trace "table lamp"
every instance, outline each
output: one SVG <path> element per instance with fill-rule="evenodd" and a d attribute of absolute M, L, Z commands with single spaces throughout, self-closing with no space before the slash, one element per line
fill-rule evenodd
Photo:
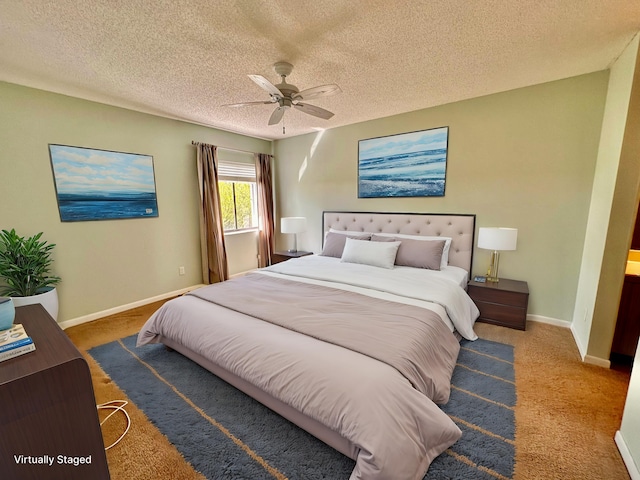
<path fill-rule="evenodd" d="M 490 227 L 481 227 L 479 230 L 478 247 L 484 249 L 492 250 L 490 266 L 487 275 L 487 281 L 492 282 L 498 282 L 499 256 L 500 251 L 516 250 L 517 238 L 517 234 L 518 230 L 514 228 Z"/>
<path fill-rule="evenodd" d="M 282 217 L 281 220 L 281 232 L 288 234 L 294 234 L 294 243 L 293 248 L 288 250 L 289 252 L 293 253 L 297 253 L 297 234 L 306 231 L 306 217 Z"/>

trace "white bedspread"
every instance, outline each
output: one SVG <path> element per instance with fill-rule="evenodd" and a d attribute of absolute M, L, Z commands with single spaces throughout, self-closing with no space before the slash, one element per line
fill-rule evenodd
<path fill-rule="evenodd" d="M 285 275 L 289 280 L 308 281 L 401 303 L 415 305 L 435 311 L 452 330 L 451 325 L 465 339 L 474 340 L 478 338 L 473 329 L 474 324 L 479 315 L 479 310 L 466 292 L 459 286 L 460 269 L 440 271 L 399 266 L 389 269 L 360 264 L 344 263 L 338 258 L 314 255 L 289 260 L 260 270 L 259 273 Z"/>

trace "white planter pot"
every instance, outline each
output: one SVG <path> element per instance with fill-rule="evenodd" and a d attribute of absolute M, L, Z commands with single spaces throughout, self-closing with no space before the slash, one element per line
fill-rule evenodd
<path fill-rule="evenodd" d="M 58 298 L 57 289 L 54 287 L 47 291 L 38 295 L 23 297 L 12 297 L 15 307 L 16 307 L 41 303 L 53 319 L 57 321 L 58 311 Z"/>

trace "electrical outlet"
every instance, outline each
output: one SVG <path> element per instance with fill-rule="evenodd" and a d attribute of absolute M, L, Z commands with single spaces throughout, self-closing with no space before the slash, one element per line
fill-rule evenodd
<path fill-rule="evenodd" d="M 179 275 L 181 275 L 181 276 L 185 274 L 185 268 L 184 266 L 180 266 L 179 269 Z"/>

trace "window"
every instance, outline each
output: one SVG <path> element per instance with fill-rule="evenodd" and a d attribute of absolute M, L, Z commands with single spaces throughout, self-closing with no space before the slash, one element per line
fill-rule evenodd
<path fill-rule="evenodd" d="M 257 228 L 258 224 L 257 194 L 256 188 L 255 168 L 254 164 L 219 161 L 218 168 L 218 185 L 222 211 L 223 227 L 226 232 Z"/>

